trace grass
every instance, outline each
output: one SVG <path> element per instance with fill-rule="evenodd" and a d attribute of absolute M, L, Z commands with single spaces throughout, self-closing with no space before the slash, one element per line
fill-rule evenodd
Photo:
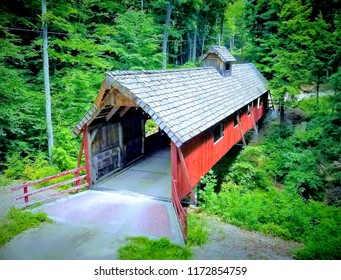
<path fill-rule="evenodd" d="M 3 187 L 7 186 L 12 183 L 12 180 L 8 178 L 2 174 L 0 174 L 0 188 Z"/>
<path fill-rule="evenodd" d="M 188 236 L 187 245 L 189 246 L 196 245 L 200 246 L 204 244 L 207 241 L 208 237 L 208 224 L 207 217 L 204 216 L 197 213 L 188 212 Z"/>
<path fill-rule="evenodd" d="M 155 240 L 152 240 L 146 237 L 131 237 L 127 238 L 127 243 L 118 249 L 119 255 L 119 259 L 124 260 L 188 260 L 191 256 L 191 246 L 199 246 L 205 243 L 208 238 L 208 232 L 207 228 L 208 224 L 207 218 L 202 215 L 196 213 L 188 212 L 188 241 L 186 246 L 184 247 L 172 244 L 167 238 L 163 238 Z"/>
<path fill-rule="evenodd" d="M 170 242 L 167 238 L 163 238 L 156 240 L 152 240 L 145 237 L 129 237 L 126 244 L 118 249 L 119 255 L 120 260 L 186 260 L 190 259 L 191 253 L 188 247 L 183 247 L 172 244 Z"/>
<path fill-rule="evenodd" d="M 34 227 L 38 227 L 41 223 L 46 222 L 51 222 L 46 213 L 37 213 L 37 214 L 25 211 L 19 210 L 15 208 L 11 208 L 7 215 L 7 219 L 0 224 L 0 246 L 2 246 L 6 243 L 10 241 L 12 238 L 26 230 Z"/>

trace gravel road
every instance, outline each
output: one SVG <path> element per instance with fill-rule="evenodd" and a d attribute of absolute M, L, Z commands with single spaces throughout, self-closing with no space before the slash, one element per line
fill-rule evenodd
<path fill-rule="evenodd" d="M 19 196 L 23 194 L 23 190 L 15 191 L 16 192 L 11 191 L 11 187 L 15 186 L 14 185 L 10 185 L 8 186 L 0 186 L 0 220 L 1 220 L 6 216 L 8 211 L 12 206 L 19 207 L 23 204 L 24 200 L 22 199 L 15 201 L 13 201 L 13 197 Z M 35 195 L 31 197 L 29 201 L 38 201 L 45 198 L 57 193 L 57 191 L 52 189 L 51 189 Z M 30 192 L 37 189 L 30 187 L 29 186 L 28 191 L 29 192 Z"/>
<path fill-rule="evenodd" d="M 14 203 L 12 200 L 13 192 L 10 190 L 11 186 L 0 186 L 0 220 L 2 220 L 6 215 L 10 207 L 14 205 Z"/>
<path fill-rule="evenodd" d="M 193 248 L 193 259 L 200 260 L 288 260 L 293 259 L 293 250 L 301 246 L 299 243 L 291 241 L 285 241 L 279 238 L 269 236 L 265 236 L 256 232 L 245 230 L 220 221 L 220 219 L 209 216 L 209 240 L 202 246 Z"/>

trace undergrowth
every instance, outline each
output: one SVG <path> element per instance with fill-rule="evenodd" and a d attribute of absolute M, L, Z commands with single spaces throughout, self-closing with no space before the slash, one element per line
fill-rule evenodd
<path fill-rule="evenodd" d="M 259 146 L 246 146 L 230 166 L 220 166 L 219 175 L 223 177 L 221 185 L 217 185 L 219 181 L 212 170 L 200 181 L 204 186 L 200 193 L 201 202 L 200 207 L 210 214 L 218 215 L 225 221 L 238 226 L 287 239 L 296 240 L 304 243 L 304 247 L 295 252 L 295 257 L 302 259 L 341 259 L 341 222 L 340 197 L 336 197 L 340 185 L 341 171 L 339 167 L 340 159 L 340 151 L 341 123 L 340 110 L 331 110 L 338 107 L 330 104 L 329 96 L 320 99 L 320 105 L 317 110 L 310 107 L 311 100 L 301 101 L 299 106 L 306 109 L 310 119 L 306 125 L 306 129 L 301 129 L 289 124 L 285 125 L 273 124 Z M 334 194 L 332 199 L 327 199 L 327 193 Z"/>
<path fill-rule="evenodd" d="M 145 237 L 129 237 L 126 244 L 118 249 L 119 259 L 124 260 L 185 260 L 189 259 L 191 255 L 190 251 L 187 247 L 183 247 L 172 244 L 167 238 L 163 238 L 156 240 L 152 240 Z"/>
<path fill-rule="evenodd" d="M 48 218 L 47 213 L 33 213 L 26 211 L 19 210 L 15 208 L 11 208 L 8 213 L 6 219 L 0 225 L 0 246 L 2 246 L 9 241 L 14 237 L 24 231 L 33 227 L 37 227 L 43 222 L 51 222 L 52 220 Z"/>
<path fill-rule="evenodd" d="M 189 211 L 187 216 L 188 228 L 188 234 L 187 245 L 189 246 L 196 245 L 200 246 L 204 244 L 208 239 L 208 223 L 207 218 L 202 215 L 190 212 Z"/>

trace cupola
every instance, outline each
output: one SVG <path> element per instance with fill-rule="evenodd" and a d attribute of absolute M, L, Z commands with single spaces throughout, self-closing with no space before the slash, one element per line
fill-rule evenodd
<path fill-rule="evenodd" d="M 207 67 L 214 67 L 223 77 L 227 77 L 232 75 L 232 63 L 236 61 L 236 60 L 224 46 L 212 46 L 210 50 L 205 54 L 203 58 L 204 60 L 204 66 Z"/>

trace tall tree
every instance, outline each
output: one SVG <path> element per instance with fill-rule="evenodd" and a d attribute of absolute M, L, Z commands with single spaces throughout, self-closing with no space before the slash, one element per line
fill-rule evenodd
<path fill-rule="evenodd" d="M 46 9 L 46 0 L 42 0 L 42 16 L 43 38 L 43 58 L 44 78 L 45 94 L 46 102 L 45 106 L 46 114 L 47 134 L 48 140 L 48 151 L 50 163 L 52 162 L 52 151 L 54 144 L 53 132 L 52 123 L 51 101 L 50 88 L 49 67 L 48 48 L 47 28 Z"/>
<path fill-rule="evenodd" d="M 173 1 L 169 0 L 166 5 L 166 18 L 164 28 L 163 38 L 162 51 L 163 56 L 162 65 L 162 69 L 166 69 L 167 61 L 167 54 L 168 40 L 170 23 L 171 19 L 171 15 L 173 7 L 172 2 Z"/>

